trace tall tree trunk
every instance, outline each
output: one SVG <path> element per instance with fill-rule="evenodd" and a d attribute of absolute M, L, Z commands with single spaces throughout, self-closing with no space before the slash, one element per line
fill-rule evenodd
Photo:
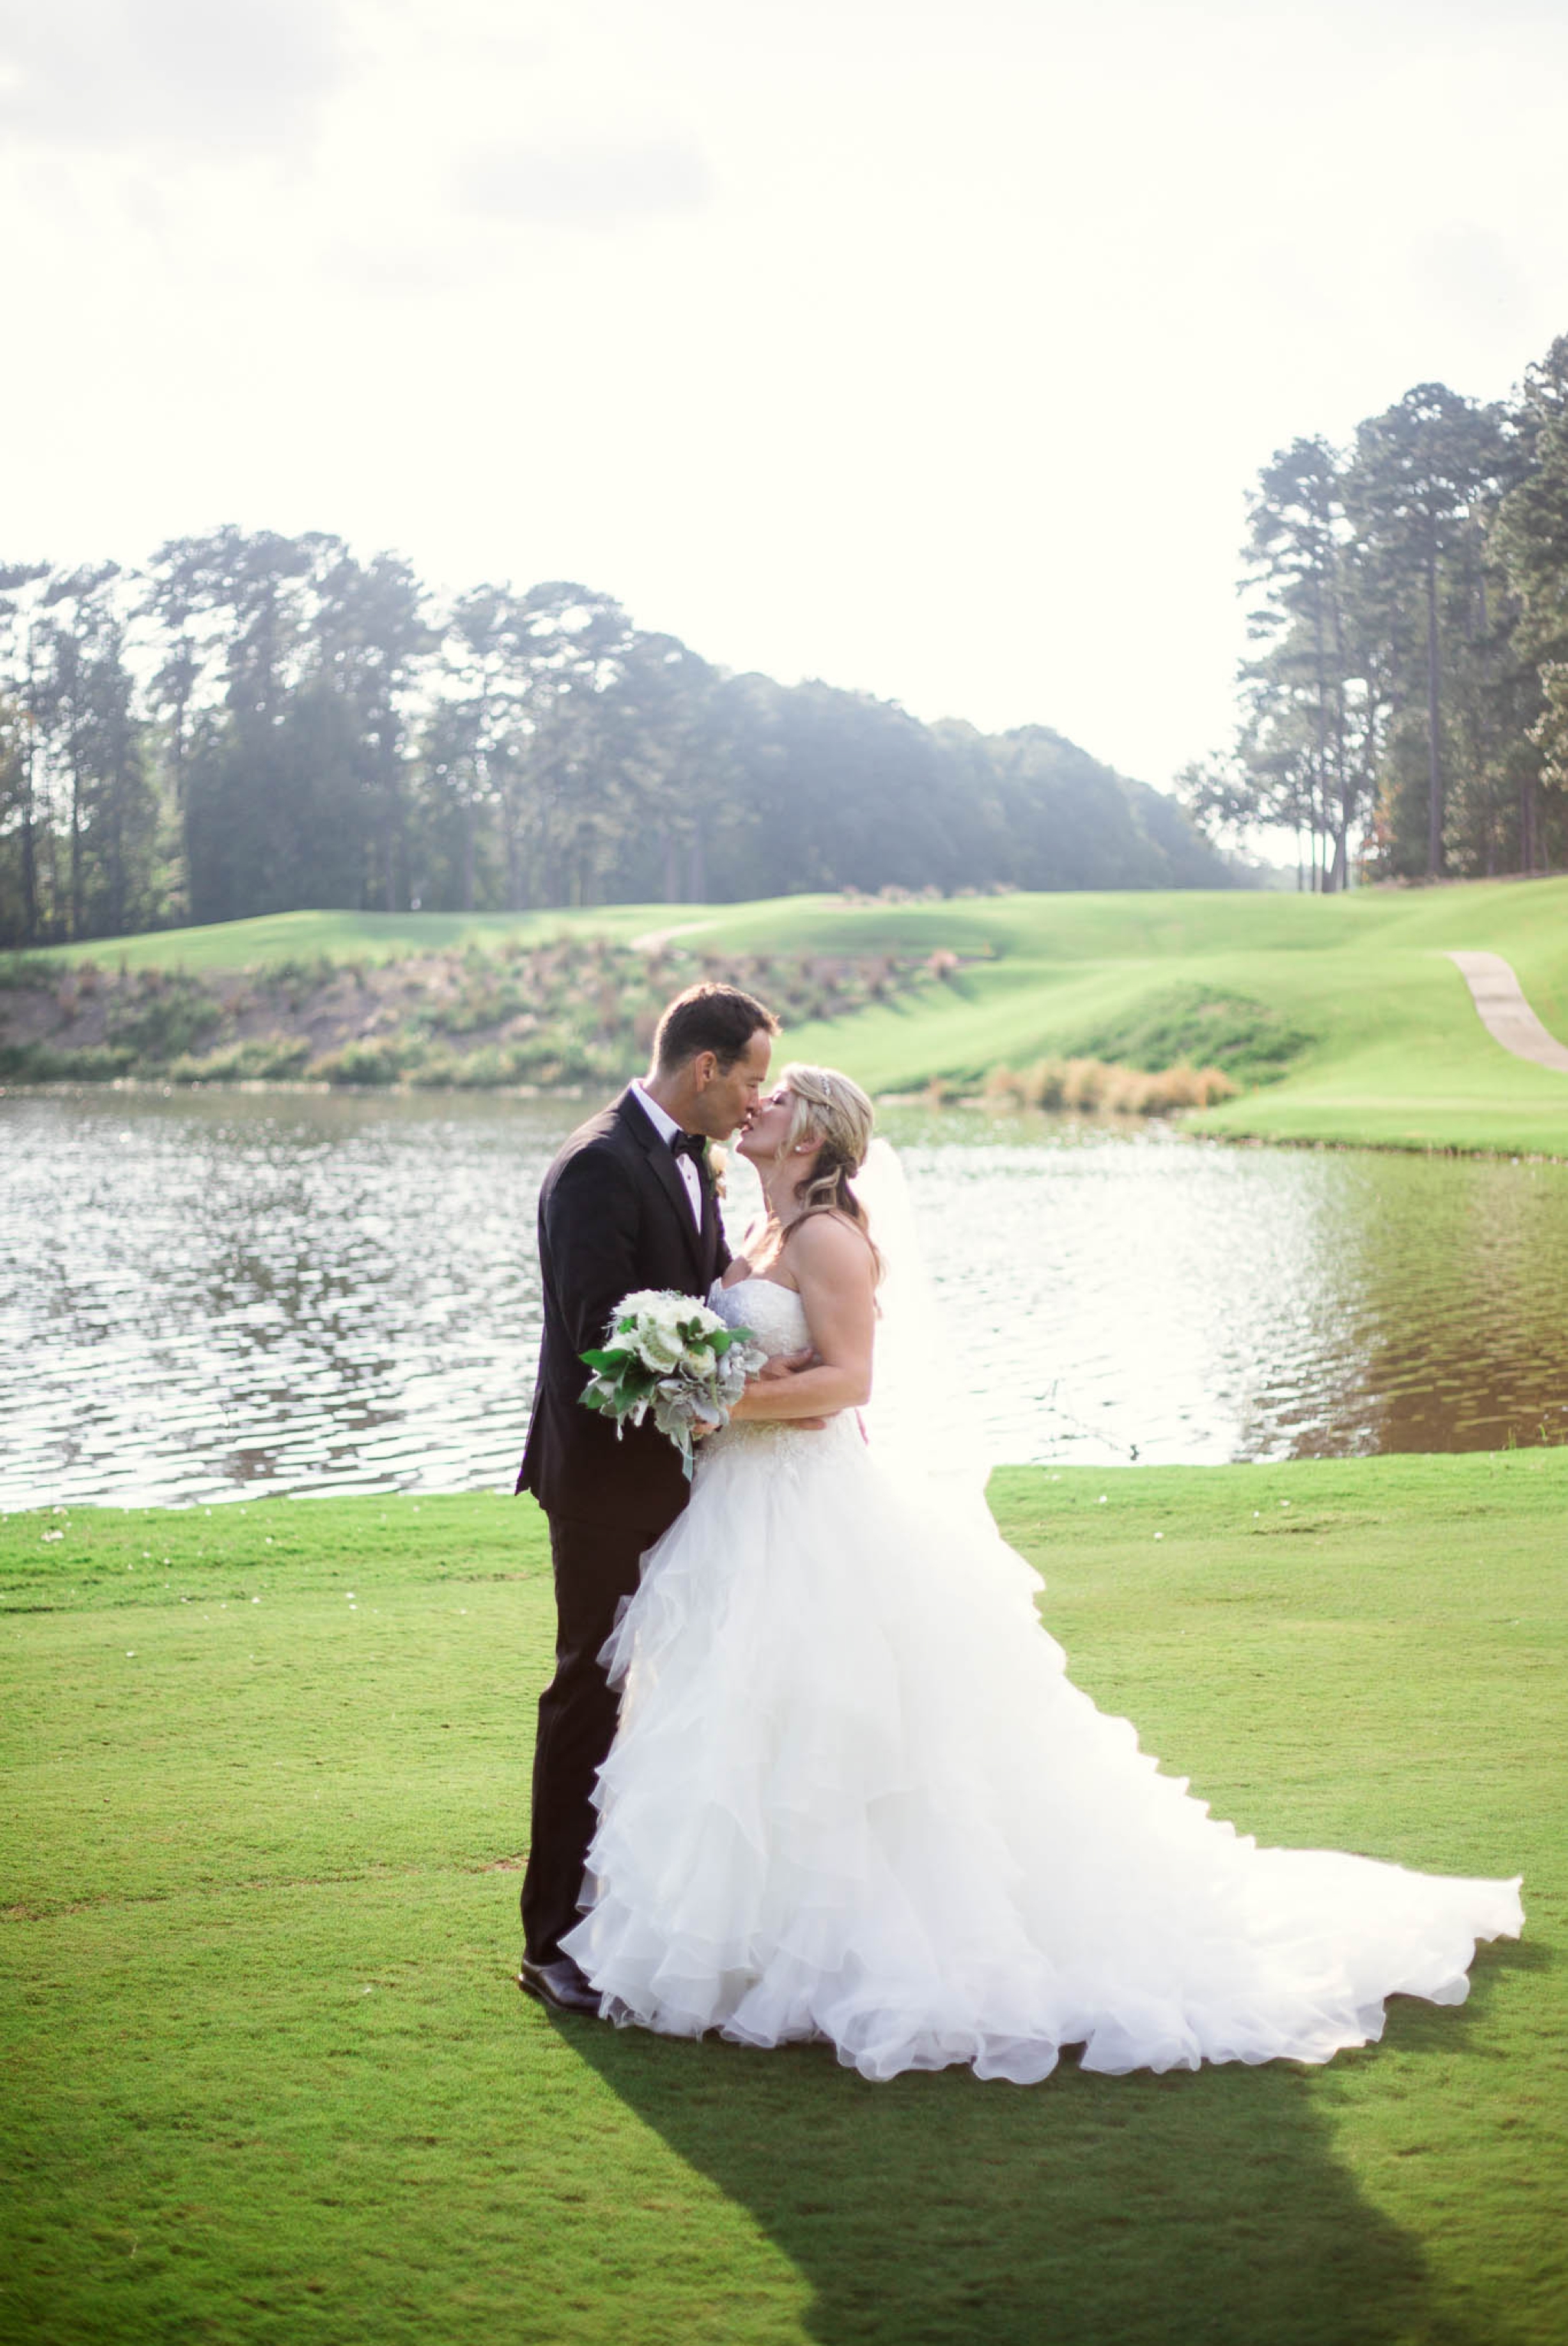
<path fill-rule="evenodd" d="M 1535 791 L 1533 777 L 1527 773 L 1522 777 L 1520 790 L 1520 869 L 1522 872 L 1528 873 L 1535 869 L 1536 849 Z"/>
<path fill-rule="evenodd" d="M 117 731 L 109 811 L 108 893 L 108 923 L 110 934 L 125 934 L 127 928 L 126 900 L 125 816 L 128 785 L 127 761 L 123 741 Z"/>
<path fill-rule="evenodd" d="M 1440 750 L 1438 607 L 1437 602 L 1437 562 L 1435 542 L 1429 542 L 1426 567 L 1427 625 L 1429 790 L 1428 829 L 1428 875 L 1434 878 L 1440 875 L 1442 865 L 1442 787 Z"/>
<path fill-rule="evenodd" d="M 21 838 L 21 845 L 24 942 L 31 946 L 38 941 L 37 874 L 30 787 L 25 805 Z"/>
<path fill-rule="evenodd" d="M 1334 763 L 1336 788 L 1335 841 L 1336 886 L 1340 892 L 1349 888 L 1348 836 L 1352 819 L 1352 788 L 1349 775 L 1346 716 L 1346 668 L 1343 614 L 1337 581 L 1332 602 L 1335 653 L 1334 719 Z"/>
<path fill-rule="evenodd" d="M 699 903 L 707 902 L 706 844 L 700 822 L 692 833 L 687 854 L 687 901 Z"/>
<path fill-rule="evenodd" d="M 73 942 L 80 936 L 83 925 L 83 882 L 80 820 L 82 780 L 77 752 L 73 743 L 71 768 L 69 883 L 69 937 Z"/>
<path fill-rule="evenodd" d="M 192 863 L 192 842 L 187 752 L 189 691 L 183 689 L 178 691 L 173 704 L 170 740 L 171 761 L 176 806 L 184 865 L 186 915 L 191 918 Z"/>
<path fill-rule="evenodd" d="M 510 790 L 504 791 L 502 806 L 507 879 L 507 909 L 515 912 L 524 910 L 521 844 L 517 810 Z"/>
<path fill-rule="evenodd" d="M 1332 827 L 1329 807 L 1327 739 L 1328 735 L 1327 688 L 1321 580 L 1315 580 L 1313 599 L 1315 678 L 1314 723 L 1315 743 L 1313 787 L 1315 804 L 1315 829 L 1321 832 L 1323 845 L 1320 853 L 1315 845 L 1315 862 L 1319 867 L 1320 892 L 1328 892 L 1331 886 L 1327 849 Z"/>
<path fill-rule="evenodd" d="M 37 866 L 34 823 L 35 792 L 35 699 L 32 640 L 29 636 L 27 650 L 26 690 L 25 694 L 21 743 L 22 811 L 21 845 L 24 942 L 31 945 L 38 941 Z"/>

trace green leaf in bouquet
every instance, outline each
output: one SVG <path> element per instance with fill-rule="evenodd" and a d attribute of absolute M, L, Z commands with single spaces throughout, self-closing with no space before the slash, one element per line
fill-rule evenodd
<path fill-rule="evenodd" d="M 619 1371 L 632 1356 L 625 1348 L 612 1347 L 601 1347 L 584 1352 L 579 1356 L 581 1361 L 597 1372 L 605 1373 Z"/>

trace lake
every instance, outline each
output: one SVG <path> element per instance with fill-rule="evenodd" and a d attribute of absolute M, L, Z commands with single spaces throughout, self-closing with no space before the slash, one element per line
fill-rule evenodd
<path fill-rule="evenodd" d="M 479 1096 L 92 1092 L 0 1096 L 0 1504 L 197 1502 L 266 1493 L 510 1488 L 522 1443 L 540 1320 L 532 1222 L 538 1178 L 583 1105 Z M 901 1148 L 956 1369 L 999 1462 L 1197 1462 L 1493 1447 L 1568 1438 L 1568 1166 L 1346 1151 L 1221 1148 L 1152 1125 L 1128 1131 L 1063 1119 L 891 1110 L 883 1126 Z"/>

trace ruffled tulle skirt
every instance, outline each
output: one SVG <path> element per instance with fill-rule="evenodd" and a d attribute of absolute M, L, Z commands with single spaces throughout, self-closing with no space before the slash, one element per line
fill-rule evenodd
<path fill-rule="evenodd" d="M 817 1433 L 738 1427 L 705 1447 L 690 1506 L 651 1552 L 607 1657 L 624 1691 L 620 1733 L 600 1776 L 584 1920 L 565 1943 L 616 2019 L 687 2036 L 711 2030 L 755 2047 L 818 2037 L 870 2078 L 958 2063 L 1023 2084 L 1046 2076 L 1064 2045 L 1083 2046 L 1083 2066 L 1109 2073 L 1287 2057 L 1314 2063 L 1380 2035 L 1390 1994 L 1461 2002 L 1476 1942 L 1522 1929 L 1518 1882 L 1431 1877 L 1349 1854 L 1260 1849 L 1155 1768 L 1125 1720 L 1103 1715 L 1072 1682 L 1034 1608 L 1038 1577 L 994 1533 L 885 1479 L 850 1418 Z"/>

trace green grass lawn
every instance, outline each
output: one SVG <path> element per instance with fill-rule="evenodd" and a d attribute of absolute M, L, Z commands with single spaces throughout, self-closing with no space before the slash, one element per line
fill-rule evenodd
<path fill-rule="evenodd" d="M 131 968 L 179 966 L 194 972 L 242 968 L 281 960 L 309 960 L 323 954 L 336 959 L 384 958 L 410 950 L 426 951 L 519 936 L 531 940 L 585 927 L 591 933 L 629 937 L 670 925 L 684 917 L 681 908 L 616 906 L 586 912 L 393 913 L 325 910 L 297 911 L 49 948 L 31 959 L 95 960 L 112 966 L 123 961 Z"/>
<path fill-rule="evenodd" d="M 1447 948 L 1486 948 L 1510 960 L 1534 1009 L 1553 1033 L 1568 1040 L 1568 878 L 1319 897 L 1244 892 L 1035 894 L 911 905 L 851 905 L 830 897 L 792 897 L 738 907 L 647 906 L 514 915 L 295 913 L 84 947 L 100 959 L 213 967 L 290 955 L 381 954 L 520 930 L 541 936 L 577 924 L 628 939 L 676 925 L 704 949 L 838 954 L 948 948 L 969 958 L 955 981 L 903 1004 L 789 1032 L 786 1052 L 840 1065 L 875 1092 L 898 1091 L 1076 1050 L 1196 988 L 1249 1005 L 1307 1041 L 1282 1078 L 1191 1120 L 1196 1128 L 1227 1137 L 1568 1155 L 1568 1076 L 1512 1057 L 1485 1034 Z"/>
<path fill-rule="evenodd" d="M 1384 2043 L 1314 2071 L 1282 2066 L 1107 2080 L 1064 2068 L 1029 2090 L 946 2073 L 871 2086 L 817 2047 L 759 2055 L 554 2019 L 512 1985 L 533 1700 L 546 1669 L 552 1616 L 541 1522 L 530 1504 L 494 1498 L 277 1500 L 206 1511 L 35 1513 L 0 1522 L 7 1767 L 0 2153 L 6 2203 L 0 2330 L 7 2341 L 526 2346 L 1050 2341 L 1050 2346 L 1557 2346 L 1568 2333 L 1563 2118 L 1568 2075 L 1562 1746 L 1568 1452 L 1206 1469 L 1004 1470 L 991 1494 L 1005 1530 L 1046 1572 L 1045 1612 L 1084 1683 L 1227 1815 L 1271 1841 L 1342 1845 L 1442 1871 L 1525 1873 L 1526 1940 L 1481 1953 L 1471 2003 L 1456 2012 L 1396 2002 Z"/>

